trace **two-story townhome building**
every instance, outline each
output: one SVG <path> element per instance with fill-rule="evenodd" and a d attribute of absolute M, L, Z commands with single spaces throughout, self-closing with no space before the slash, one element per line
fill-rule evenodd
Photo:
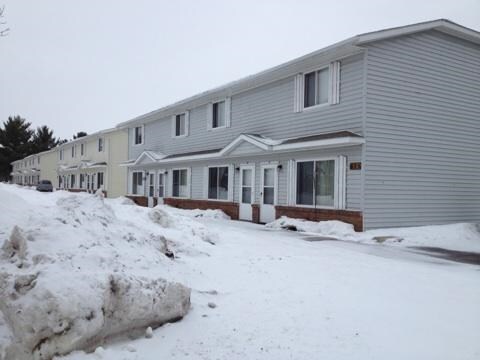
<path fill-rule="evenodd" d="M 15 161 L 11 163 L 12 167 L 11 177 L 14 183 L 29 186 L 33 186 L 37 184 L 40 179 L 40 163 L 41 161 L 40 154 L 34 154 L 36 155 L 31 155 L 19 160 Z"/>
<path fill-rule="evenodd" d="M 184 208 L 220 208 L 235 219 L 268 222 L 283 215 L 316 220 L 336 219 L 352 223 L 357 230 L 364 229 L 480 220 L 480 33 L 444 19 L 359 35 L 276 67 L 180 101 L 118 125 L 118 129 L 128 129 L 128 195 L 141 205 L 164 203 Z"/>
<path fill-rule="evenodd" d="M 77 192 L 81 191 L 94 192 L 101 188 L 108 197 L 117 197 L 126 193 L 126 168 L 119 165 L 127 160 L 127 132 L 120 129 L 108 129 L 62 144 L 56 148 L 57 164 L 57 177 L 55 183 L 57 188 Z"/>

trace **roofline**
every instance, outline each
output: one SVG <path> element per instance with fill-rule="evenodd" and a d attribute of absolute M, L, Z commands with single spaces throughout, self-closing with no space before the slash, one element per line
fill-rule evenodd
<path fill-rule="evenodd" d="M 58 149 L 71 145 L 71 144 L 81 142 L 95 137 L 99 137 L 99 136 L 108 134 L 117 131 L 118 131 L 122 130 L 116 127 L 112 127 L 114 128 L 110 128 L 103 130 L 101 130 L 96 132 L 76 139 L 70 140 L 65 143 L 58 145 L 55 149 L 59 148 Z"/>
<path fill-rule="evenodd" d="M 318 50 L 249 76 L 225 84 L 197 94 L 120 123 L 115 126 L 119 128 L 126 128 L 134 124 L 151 122 L 178 112 L 188 110 L 189 106 L 194 106 L 195 102 L 203 102 L 203 104 L 213 101 L 215 97 L 220 97 L 222 93 L 227 93 L 229 96 L 276 81 L 286 78 L 301 72 L 300 65 L 312 57 L 331 54 L 339 59 L 365 51 L 362 45 L 372 42 L 429 30 L 435 29 L 472 42 L 480 44 L 480 32 L 460 25 L 446 19 L 439 19 L 429 21 L 365 33 L 351 37 Z"/>
<path fill-rule="evenodd" d="M 366 33 L 358 35 L 356 44 L 361 45 L 372 42 L 411 34 L 434 29 L 475 43 L 480 44 L 480 32 L 458 24 L 447 19 L 438 19 L 436 20 L 428 21 L 397 27 L 381 30 Z"/>
<path fill-rule="evenodd" d="M 356 37 L 352 37 L 347 39 L 283 63 L 259 72 L 239 79 L 180 100 L 173 103 L 123 122 L 116 125 L 117 128 L 125 128 L 131 125 L 145 120 L 148 122 L 156 120 L 151 118 L 158 115 L 163 116 L 173 115 L 173 113 L 181 109 L 186 110 L 195 101 L 203 100 L 204 105 L 212 100 L 212 98 L 219 97 L 221 92 L 227 92 L 231 95 L 236 94 L 292 76 L 300 72 L 294 67 L 304 61 L 316 56 L 328 55 L 330 53 L 334 54 L 337 52 L 338 57 L 341 58 L 353 55 L 357 53 L 364 52 L 362 48 L 355 46 Z M 262 78 L 267 78 L 272 77 L 266 81 L 262 81 Z M 239 89 L 232 90 L 235 86 Z"/>

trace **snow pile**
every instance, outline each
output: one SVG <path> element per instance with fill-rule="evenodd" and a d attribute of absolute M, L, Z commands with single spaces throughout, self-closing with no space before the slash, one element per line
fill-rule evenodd
<path fill-rule="evenodd" d="M 266 227 L 273 229 L 282 229 L 293 230 L 332 238 L 342 240 L 346 240 L 374 244 L 384 244 L 400 246 L 411 246 L 434 247 L 463 251 L 480 252 L 480 229 L 478 225 L 466 223 L 399 228 L 391 228 L 371 230 L 364 232 L 355 232 L 352 225 L 338 221 L 322 221 L 316 222 L 300 219 L 282 217 L 266 225 Z"/>
<path fill-rule="evenodd" d="M 351 237 L 355 233 L 353 225 L 336 220 L 315 222 L 302 219 L 298 219 L 282 216 L 282 217 L 270 223 L 266 224 L 266 228 L 279 229 L 284 229 L 310 233 L 320 234 L 324 236 L 339 238 Z"/>
<path fill-rule="evenodd" d="M 194 209 L 190 210 L 186 209 L 182 209 L 171 207 L 167 205 L 159 205 L 155 208 L 159 209 L 163 209 L 174 215 L 179 215 L 187 217 L 196 218 L 201 218 L 219 220 L 230 220 L 231 218 L 221 210 L 217 209 L 205 209 L 207 210 Z"/>
<path fill-rule="evenodd" d="M 480 229 L 478 225 L 467 223 L 456 223 L 458 224 L 424 226 L 416 227 L 381 229 L 367 231 L 361 240 L 368 243 L 375 243 L 373 242 L 403 246 L 412 246 L 435 247 L 461 251 L 480 252 Z"/>
<path fill-rule="evenodd" d="M 207 255 L 219 236 L 188 214 L 164 206 L 153 209 L 141 208 L 124 199 L 108 200 L 101 195 L 73 194 L 62 191 L 46 194 L 6 185 L 0 185 L 0 253 L 0 351 L 6 359 L 50 359 L 56 354 L 65 354 L 76 349 L 92 350 L 104 340 L 137 330 L 143 334 L 148 326 L 155 328 L 168 321 L 174 321 L 184 316 L 190 308 L 190 289 L 177 281 L 185 282 L 186 264 L 176 261 L 176 257 Z M 3 321 L 9 328 L 2 327 Z"/>

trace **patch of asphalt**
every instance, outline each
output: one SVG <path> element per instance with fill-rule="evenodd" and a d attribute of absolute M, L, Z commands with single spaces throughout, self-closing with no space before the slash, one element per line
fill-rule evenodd
<path fill-rule="evenodd" d="M 408 249 L 412 249 L 419 253 L 425 254 L 430 256 L 457 262 L 468 264 L 476 265 L 480 265 L 480 253 L 473 252 L 469 252 L 453 250 L 435 247 L 417 246 L 412 246 Z"/>

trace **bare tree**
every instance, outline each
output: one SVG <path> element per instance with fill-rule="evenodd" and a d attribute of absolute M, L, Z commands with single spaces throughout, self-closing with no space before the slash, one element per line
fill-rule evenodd
<path fill-rule="evenodd" d="M 5 6 L 1 6 L 0 9 L 0 37 L 8 35 L 10 29 L 7 27 L 5 27 L 6 23 L 7 22 L 2 21 L 3 16 L 4 18 Z"/>

